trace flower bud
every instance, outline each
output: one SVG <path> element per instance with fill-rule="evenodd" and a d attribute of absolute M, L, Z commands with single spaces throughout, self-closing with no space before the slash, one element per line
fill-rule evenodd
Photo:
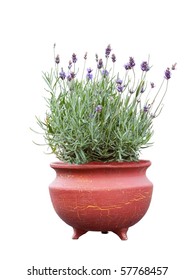
<path fill-rule="evenodd" d="M 103 63 L 102 59 L 99 59 L 97 66 L 98 69 L 101 69 L 103 67 Z"/>
<path fill-rule="evenodd" d="M 63 72 L 63 68 L 61 68 L 61 72 L 59 74 L 60 77 L 63 81 L 66 77 L 66 75 L 64 71 Z"/>
<path fill-rule="evenodd" d="M 108 58 L 111 52 L 111 45 L 109 44 L 106 49 L 105 52 L 105 57 Z"/>
<path fill-rule="evenodd" d="M 58 64 L 60 63 L 60 58 L 58 54 L 55 59 L 55 63 Z"/>
<path fill-rule="evenodd" d="M 116 62 L 116 58 L 115 54 L 112 54 L 111 58 L 113 63 Z"/>
<path fill-rule="evenodd" d="M 165 72 L 165 77 L 164 75 L 165 79 L 167 79 L 167 80 L 171 78 L 171 75 L 170 68 L 167 68 Z"/>
<path fill-rule="evenodd" d="M 75 63 L 77 62 L 77 57 L 75 53 L 73 53 L 72 56 L 72 62 Z"/>
<path fill-rule="evenodd" d="M 141 66 L 141 70 L 143 71 L 147 71 L 146 72 L 150 70 L 150 68 L 147 61 L 143 61 L 145 62 L 142 62 Z"/>
<path fill-rule="evenodd" d="M 103 106 L 99 105 L 95 108 L 95 112 L 101 112 L 102 111 L 102 107 Z"/>

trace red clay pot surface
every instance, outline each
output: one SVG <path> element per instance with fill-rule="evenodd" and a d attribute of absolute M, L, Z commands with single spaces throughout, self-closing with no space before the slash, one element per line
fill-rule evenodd
<path fill-rule="evenodd" d="M 56 172 L 56 177 L 49 187 L 51 199 L 56 212 L 64 222 L 73 227 L 74 231 L 73 239 L 78 239 L 80 236 L 88 231 L 100 231 L 104 233 L 111 231 L 117 234 L 123 240 L 127 240 L 127 231 L 129 227 L 137 223 L 145 214 L 150 204 L 153 186 L 146 176 L 146 170 L 152 163 L 146 160 L 142 160 L 137 162 L 113 162 L 109 163 L 95 162 L 79 165 L 67 164 L 60 162 L 55 162 L 50 165 Z"/>

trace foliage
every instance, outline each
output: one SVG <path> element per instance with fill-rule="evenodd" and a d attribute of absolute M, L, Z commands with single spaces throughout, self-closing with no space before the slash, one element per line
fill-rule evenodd
<path fill-rule="evenodd" d="M 93 161 L 138 161 L 141 149 L 151 145 L 150 140 L 153 133 L 153 119 L 158 116 L 162 108 L 162 102 L 168 87 L 168 82 L 171 76 L 170 68 L 166 69 L 162 83 L 156 94 L 152 93 L 153 98 L 151 100 L 150 94 L 154 87 L 154 83 L 150 83 L 149 90 L 148 88 L 146 78 L 148 71 L 150 70 L 149 61 L 143 61 L 141 64 L 141 74 L 140 79 L 136 82 L 135 71 L 135 61 L 131 56 L 128 62 L 124 66 L 124 78 L 122 81 L 118 72 L 115 76 L 114 69 L 116 58 L 115 54 L 111 54 L 111 48 L 109 44 L 105 51 L 105 62 L 96 55 L 96 68 L 95 72 L 91 67 L 86 69 L 87 53 L 84 56 L 84 66 L 81 78 L 76 70 L 77 62 L 77 56 L 73 53 L 71 60 L 69 62 L 66 74 L 63 69 L 59 70 L 60 60 L 59 55 L 55 56 L 55 44 L 54 47 L 55 68 L 48 72 L 43 72 L 43 77 L 47 86 L 48 95 L 45 99 L 47 104 L 48 109 L 44 120 L 37 118 L 37 122 L 43 131 L 45 141 L 57 158 L 65 162 L 80 164 Z M 164 93 L 156 105 L 156 100 L 162 88 L 164 88 Z M 109 63 L 113 64 L 111 68 L 108 67 Z M 174 64 L 171 69 L 174 70 L 175 66 Z"/>

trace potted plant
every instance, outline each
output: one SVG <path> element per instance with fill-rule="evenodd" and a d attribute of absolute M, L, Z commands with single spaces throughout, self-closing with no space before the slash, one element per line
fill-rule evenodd
<path fill-rule="evenodd" d="M 137 67 L 134 58 L 130 57 L 122 70 L 123 74 L 116 71 L 116 55 L 112 53 L 111 46 L 107 46 L 104 59 L 95 55 L 96 65 L 92 68 L 87 65 L 87 52 L 83 59 L 84 65 L 82 72 L 78 71 L 77 56 L 74 52 L 65 70 L 61 64 L 59 55 L 55 55 L 55 44 L 54 47 L 54 57 L 55 67 L 49 72 L 44 72 L 43 77 L 47 87 L 47 110 L 44 120 L 37 118 L 37 122 L 43 131 L 46 144 L 60 161 L 51 163 L 51 167 L 56 171 L 56 177 L 49 187 L 52 202 L 55 210 L 62 220 L 74 228 L 73 238 L 76 239 L 88 231 L 100 231 L 104 233 L 111 231 L 115 233 L 123 240 L 127 239 L 127 232 L 128 228 L 138 222 L 145 214 L 150 204 L 153 186 L 146 176 L 146 171 L 152 162 L 148 160 L 139 160 L 141 149 L 151 146 L 150 142 L 153 132 L 153 121 L 160 113 L 162 109 L 162 103 L 168 88 L 168 83 L 176 64 L 165 70 L 162 83 L 157 89 L 153 82 L 148 83 L 146 77 L 151 68 L 149 59 L 144 61 Z M 141 74 L 137 80 L 136 66 Z"/>

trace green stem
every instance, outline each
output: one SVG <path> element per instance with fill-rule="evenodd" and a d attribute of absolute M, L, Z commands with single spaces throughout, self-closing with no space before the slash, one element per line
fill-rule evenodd
<path fill-rule="evenodd" d="M 133 73 L 133 81 L 132 92 L 134 90 L 135 82 L 135 73 L 134 68 L 132 69 Z"/>
<path fill-rule="evenodd" d="M 145 99 L 145 104 L 147 107 L 149 99 L 150 92 L 151 94 L 151 89 L 150 89 Z"/>
<path fill-rule="evenodd" d="M 164 80 L 163 78 L 163 80 L 159 88 L 159 89 L 156 94 L 151 104 L 151 108 L 152 107 L 158 95 L 161 90 L 162 87 L 164 83 L 165 78 Z"/>
<path fill-rule="evenodd" d="M 74 74 L 75 72 L 75 62 L 74 64 Z"/>
<path fill-rule="evenodd" d="M 83 79 L 84 74 L 86 65 L 86 60 L 85 58 L 84 65 L 82 75 L 82 79 L 80 80 L 84 80 Z"/>
<path fill-rule="evenodd" d="M 168 87 L 168 79 L 167 81 L 166 88 L 164 93 L 155 111 L 154 110 L 154 115 L 155 117 L 156 113 L 158 110 L 166 94 Z"/>
<path fill-rule="evenodd" d="M 111 79 L 112 78 L 114 77 L 114 73 L 115 63 L 113 63 L 113 68 L 112 75 Z"/>
<path fill-rule="evenodd" d="M 56 79 L 58 76 L 58 64 L 55 62 L 56 58 L 55 48 L 55 44 L 54 43 L 53 51 L 54 57 L 55 69 L 56 75 Z"/>
<path fill-rule="evenodd" d="M 126 80 L 129 70 L 126 70 L 125 76 L 123 84 L 125 85 Z"/>
<path fill-rule="evenodd" d="M 107 68 L 108 60 L 108 56 L 106 59 L 106 63 L 104 69 L 105 71 Z"/>

